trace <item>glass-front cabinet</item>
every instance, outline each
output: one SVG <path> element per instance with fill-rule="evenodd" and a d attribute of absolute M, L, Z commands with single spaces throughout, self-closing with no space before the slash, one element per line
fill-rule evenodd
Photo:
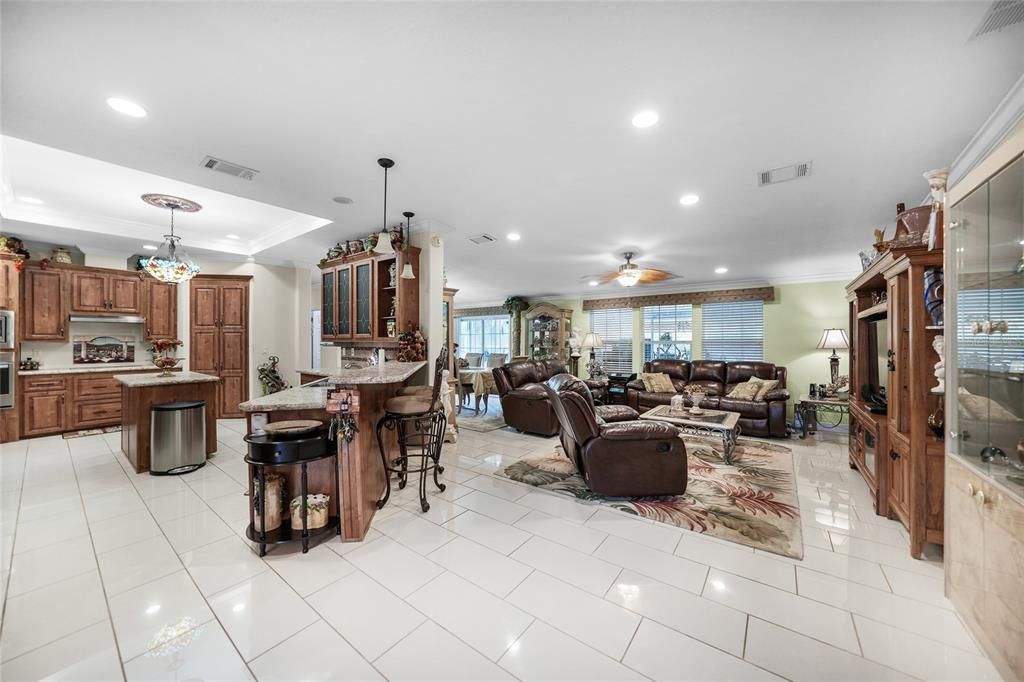
<path fill-rule="evenodd" d="M 526 312 L 528 343 L 531 359 L 538 360 L 558 360 L 564 363 L 569 361 L 569 349 L 568 342 L 571 325 L 571 309 L 563 309 L 548 303 L 539 303 L 530 307 Z"/>
<path fill-rule="evenodd" d="M 336 332 L 335 318 L 337 298 L 336 293 L 336 279 L 337 275 L 336 270 L 324 270 L 321 275 L 322 293 L 321 320 L 321 339 L 330 339 L 334 337 Z"/>
<path fill-rule="evenodd" d="M 354 282 L 355 292 L 354 300 L 355 316 L 355 330 L 354 337 L 359 338 L 368 338 L 373 336 L 373 312 L 372 307 L 373 279 L 373 271 L 372 262 L 359 262 L 353 266 L 355 283 Z"/>
<path fill-rule="evenodd" d="M 351 279 L 352 275 L 350 266 L 341 266 L 336 271 L 338 294 L 338 304 L 336 330 L 336 337 L 344 339 L 351 338 L 352 333 L 351 304 Z"/>
<path fill-rule="evenodd" d="M 951 269 L 947 270 L 945 303 L 947 362 L 954 363 L 947 392 L 947 425 L 952 451 L 1017 494 L 1024 496 L 1024 157 L 1018 157 L 951 208 L 947 249 Z M 947 329 L 955 320 L 955 334 Z"/>

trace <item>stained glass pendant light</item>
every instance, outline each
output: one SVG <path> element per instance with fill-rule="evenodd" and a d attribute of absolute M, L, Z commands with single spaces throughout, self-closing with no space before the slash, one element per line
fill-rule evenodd
<path fill-rule="evenodd" d="M 188 281 L 198 274 L 200 269 L 179 246 L 180 238 L 174 234 L 174 214 L 176 210 L 191 213 L 198 212 L 203 206 L 188 199 L 162 194 L 144 194 L 141 198 L 148 205 L 171 210 L 170 227 L 170 234 L 164 235 L 165 239 L 155 255 L 140 260 L 143 270 L 161 282 L 170 283 L 180 283 Z"/>

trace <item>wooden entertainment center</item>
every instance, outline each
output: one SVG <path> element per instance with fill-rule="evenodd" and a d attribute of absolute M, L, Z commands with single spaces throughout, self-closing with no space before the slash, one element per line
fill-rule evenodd
<path fill-rule="evenodd" d="M 928 425 L 929 415 L 941 414 L 943 395 L 930 392 L 938 384 L 933 372 L 938 358 L 932 344 L 943 328 L 933 326 L 925 307 L 925 271 L 943 266 L 943 248 L 929 250 L 924 244 L 905 248 L 894 248 L 878 257 L 862 274 L 847 286 L 851 336 L 850 360 L 851 374 L 849 438 L 850 466 L 861 473 L 874 498 L 876 513 L 899 521 L 909 530 L 911 554 L 920 559 L 925 543 L 943 544 L 943 520 L 944 450 L 943 439 L 934 435 Z M 884 386 L 887 409 L 872 411 L 867 386 L 873 392 Z"/>

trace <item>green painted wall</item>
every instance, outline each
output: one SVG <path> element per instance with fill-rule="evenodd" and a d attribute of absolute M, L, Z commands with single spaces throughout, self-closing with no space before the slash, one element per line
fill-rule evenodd
<path fill-rule="evenodd" d="M 775 300 L 764 305 L 765 336 L 764 341 L 764 360 L 788 367 L 787 385 L 794 401 L 807 392 L 809 383 L 829 383 L 829 350 L 817 350 L 816 346 L 824 329 L 830 327 L 848 328 L 849 323 L 844 281 L 782 285 L 775 286 Z M 840 374 L 848 374 L 848 351 L 838 351 L 840 358 Z"/>
<path fill-rule="evenodd" d="M 828 327 L 848 328 L 848 311 L 845 293 L 846 280 L 815 283 L 779 285 L 775 286 L 775 300 L 764 305 L 764 360 L 788 368 L 788 386 L 794 401 L 807 392 L 809 382 L 829 383 L 829 351 L 815 349 L 823 330 Z M 590 331 L 590 315 L 582 310 L 582 298 L 549 301 L 557 306 L 573 310 L 572 325 L 581 335 Z M 636 308 L 634 322 L 634 371 L 642 372 L 642 312 Z M 693 312 L 693 358 L 702 358 L 702 307 L 695 304 Z M 838 351 L 841 358 L 840 374 L 848 374 L 848 351 Z M 588 350 L 580 361 L 580 375 L 585 376 L 584 366 L 590 355 Z M 526 352 L 526 326 L 524 317 L 522 338 L 524 352 Z"/>

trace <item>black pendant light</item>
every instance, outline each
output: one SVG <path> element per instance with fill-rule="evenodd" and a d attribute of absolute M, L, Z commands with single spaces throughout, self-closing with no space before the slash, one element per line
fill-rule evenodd
<path fill-rule="evenodd" d="M 394 166 L 395 162 L 388 158 L 380 158 L 376 161 L 384 170 L 384 189 L 382 229 L 378 236 L 377 244 L 374 248 L 374 252 L 382 254 L 391 254 L 395 252 L 391 241 L 390 233 L 387 228 L 387 188 L 388 170 Z"/>
<path fill-rule="evenodd" d="M 411 238 L 411 219 L 415 214 L 409 210 L 402 213 L 407 222 L 406 227 L 406 235 L 403 241 L 403 248 L 406 248 Z M 415 279 L 415 275 L 411 263 L 407 261 L 403 266 L 400 277 L 403 279 Z"/>

